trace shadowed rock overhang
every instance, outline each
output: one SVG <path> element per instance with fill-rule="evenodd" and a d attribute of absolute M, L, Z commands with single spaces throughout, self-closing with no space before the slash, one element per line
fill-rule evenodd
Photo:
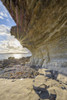
<path fill-rule="evenodd" d="M 15 36 L 21 43 L 24 47 L 26 47 L 32 52 L 32 56 L 31 61 L 30 61 L 32 65 L 38 65 L 44 67 L 46 67 L 52 69 L 57 70 L 66 74 L 67 74 L 67 0 L 1 0 L 8 10 L 13 18 L 17 25 L 17 26 L 12 27 L 11 32 L 11 34 Z"/>

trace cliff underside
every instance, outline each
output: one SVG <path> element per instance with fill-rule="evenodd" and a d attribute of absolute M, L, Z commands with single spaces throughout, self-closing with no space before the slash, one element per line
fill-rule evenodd
<path fill-rule="evenodd" d="M 30 62 L 32 66 L 33 65 L 40 66 L 55 70 L 59 70 L 58 71 L 63 73 L 67 75 L 67 0 L 1 0 L 8 10 L 13 18 L 17 25 L 17 26 L 12 27 L 11 32 L 11 34 L 15 36 L 20 42 L 23 46 L 27 48 L 31 51 L 32 55 Z"/>

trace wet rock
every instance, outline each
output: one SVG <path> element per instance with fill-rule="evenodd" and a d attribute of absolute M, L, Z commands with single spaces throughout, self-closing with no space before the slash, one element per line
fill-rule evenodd
<path fill-rule="evenodd" d="M 56 94 L 50 94 L 49 100 L 56 100 Z"/>
<path fill-rule="evenodd" d="M 14 79 L 17 78 L 15 79 L 20 78 L 33 78 L 38 75 L 39 75 L 39 72 L 34 69 L 33 69 L 28 66 L 20 66 L 22 65 L 18 66 L 13 65 L 12 67 L 6 68 L 3 69 L 4 73 L 3 71 L 0 75 L 0 79 L 1 77 L 5 78 L 12 79 L 10 78 Z"/>
<path fill-rule="evenodd" d="M 56 80 L 58 75 L 58 71 L 51 70 L 42 68 L 43 69 L 39 69 L 40 74 L 44 75 L 49 78 L 55 79 Z"/>

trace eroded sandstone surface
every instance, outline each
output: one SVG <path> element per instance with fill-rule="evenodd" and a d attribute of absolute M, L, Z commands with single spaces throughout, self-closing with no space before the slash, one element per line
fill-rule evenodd
<path fill-rule="evenodd" d="M 45 67 L 51 69 L 58 70 L 58 71 L 63 73 L 67 75 L 67 0 L 1 0 L 8 10 L 15 21 L 17 25 L 17 26 L 12 27 L 11 32 L 11 34 L 15 36 L 21 43 L 24 47 L 28 48 L 32 53 L 32 56 L 30 61 L 31 65 L 35 65 Z"/>
<path fill-rule="evenodd" d="M 30 57 L 24 58 L 24 57 L 20 59 L 15 59 L 10 57 L 10 58 L 6 60 L 0 61 L 0 100 L 61 100 L 59 99 L 63 100 L 67 100 L 67 76 L 65 76 L 62 74 L 58 73 L 58 71 L 50 70 L 46 69 L 41 67 L 40 69 L 39 66 L 26 66 L 25 62 L 26 63 L 28 63 L 30 59 Z"/>
<path fill-rule="evenodd" d="M 67 100 L 67 86 L 64 82 L 63 84 L 63 81 L 53 79 L 45 76 L 45 75 L 49 74 L 49 71 L 46 69 L 40 69 L 37 71 L 41 74 L 36 77 L 32 79 L 30 78 L 22 79 L 24 78 L 18 79 L 5 79 L 1 78 L 3 79 L 0 78 L 0 100 L 61 100 L 59 99 L 63 100 Z"/>

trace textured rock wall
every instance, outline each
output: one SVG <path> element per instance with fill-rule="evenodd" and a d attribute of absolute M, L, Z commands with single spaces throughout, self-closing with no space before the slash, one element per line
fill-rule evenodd
<path fill-rule="evenodd" d="M 13 18 L 17 24 L 17 26 L 13 27 L 12 26 L 11 33 L 13 36 L 14 34 L 16 38 L 20 41 L 23 46 L 28 48 L 32 53 L 32 57 L 30 62 L 31 62 L 32 65 L 38 65 L 43 67 L 47 67 L 48 68 L 57 70 L 63 73 L 67 74 L 67 0 L 1 0 L 6 7 L 9 11 Z"/>

